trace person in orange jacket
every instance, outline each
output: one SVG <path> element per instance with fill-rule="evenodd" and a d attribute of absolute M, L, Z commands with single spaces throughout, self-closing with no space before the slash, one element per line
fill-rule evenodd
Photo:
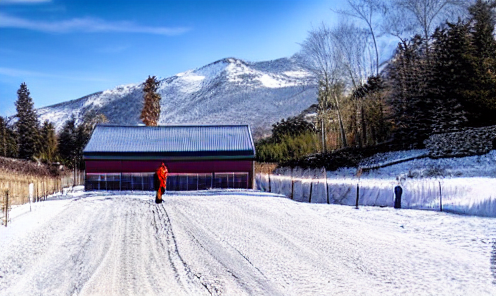
<path fill-rule="evenodd" d="M 166 182 L 167 178 L 168 170 L 164 163 L 162 163 L 162 165 L 157 169 L 156 174 L 159 182 L 157 192 L 156 199 L 156 203 L 162 203 L 162 196 L 164 193 L 166 189 Z"/>

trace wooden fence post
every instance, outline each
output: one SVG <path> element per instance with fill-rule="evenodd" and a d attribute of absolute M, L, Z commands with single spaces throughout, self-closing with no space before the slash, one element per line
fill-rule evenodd
<path fill-rule="evenodd" d="M 442 195 L 441 184 L 439 180 L 439 185 L 440 201 L 440 209 L 441 213 L 443 211 L 442 200 Z"/>
<path fill-rule="evenodd" d="M 30 207 L 30 213 L 32 210 L 32 204 L 31 206 L 32 202 L 32 199 L 30 194 L 28 191 L 28 196 Z M 29 182 L 28 185 L 29 187 Z M 34 182 L 33 185 L 34 187 Z M 29 192 L 29 189 L 28 190 Z"/>
<path fill-rule="evenodd" d="M 271 191 L 271 186 L 270 173 L 268 175 L 269 191 L 270 193 Z"/>
<path fill-rule="evenodd" d="M 309 196 L 309 203 L 311 203 L 312 192 L 313 186 L 313 179 L 311 179 L 310 193 Z"/>
<path fill-rule="evenodd" d="M 291 178 L 292 187 L 291 188 L 291 199 L 294 200 L 294 184 L 295 180 L 294 182 L 293 178 Z"/>
<path fill-rule="evenodd" d="M 326 170 L 324 167 L 325 181 L 325 186 L 326 194 L 327 204 L 329 204 L 329 195 L 328 191 L 327 176 Z"/>
<path fill-rule="evenodd" d="M 9 203 L 9 192 L 10 191 L 6 190 L 6 195 L 5 212 L 5 226 L 6 228 L 8 223 Z"/>
<path fill-rule="evenodd" d="M 357 188 L 356 203 L 356 209 L 360 208 L 359 207 L 359 185 L 357 182 Z"/>

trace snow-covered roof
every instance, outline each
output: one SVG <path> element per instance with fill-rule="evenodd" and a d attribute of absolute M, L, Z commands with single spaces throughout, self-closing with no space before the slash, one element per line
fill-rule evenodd
<path fill-rule="evenodd" d="M 249 125 L 183 125 L 139 126 L 97 125 L 88 143 L 83 152 L 85 159 L 94 158 L 107 158 L 114 155 L 154 156 L 158 157 L 171 156 L 207 156 L 211 157 L 222 156 L 254 157 L 255 151 L 251 131 Z"/>

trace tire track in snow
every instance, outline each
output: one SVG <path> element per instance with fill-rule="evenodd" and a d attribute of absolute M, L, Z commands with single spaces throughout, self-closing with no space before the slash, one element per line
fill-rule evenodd
<path fill-rule="evenodd" d="M 170 262 L 175 274 L 175 279 L 188 294 L 193 295 L 208 294 L 212 294 L 205 285 L 203 285 L 195 275 L 191 271 L 187 263 L 184 261 L 179 252 L 177 242 L 172 227 L 171 222 L 163 203 L 163 204 L 156 206 L 156 211 L 154 211 L 154 217 L 155 225 L 158 235 L 158 242 L 163 248 L 167 250 L 169 262 Z M 165 236 L 165 243 L 163 239 Z"/>
<path fill-rule="evenodd" d="M 113 201 L 120 205 L 118 213 L 114 220 L 116 221 L 113 230 L 114 239 L 112 243 L 111 254 L 101 268 L 93 277 L 93 281 L 87 285 L 81 294 L 86 295 L 98 294 L 113 295 L 129 294 L 134 295 L 152 294 L 157 295 L 184 295 L 193 293 L 191 287 L 184 286 L 173 263 L 170 259 L 167 240 L 160 229 L 165 229 L 162 220 L 158 214 L 157 207 L 149 201 L 129 198 L 119 196 Z"/>
<path fill-rule="evenodd" d="M 208 288 L 211 293 L 218 295 L 223 294 L 226 289 L 229 294 L 268 295 L 283 295 L 279 287 L 269 280 L 258 267 L 253 264 L 247 256 L 234 246 L 214 232 L 202 226 L 202 222 L 185 212 L 183 208 L 176 206 L 176 203 L 167 202 L 165 206 L 170 207 L 174 217 L 171 224 L 177 227 L 178 232 L 182 235 L 180 242 L 183 243 L 188 242 L 188 244 L 181 245 L 185 250 L 185 254 L 189 257 L 188 262 L 203 261 L 203 264 L 210 268 L 208 271 L 202 270 L 197 270 L 193 272 L 197 277 L 201 279 L 203 285 Z M 201 257 L 195 259 L 196 256 Z"/>
<path fill-rule="evenodd" d="M 87 204 L 76 201 L 72 201 L 66 209 L 33 232 L 29 240 L 20 240 L 10 247 L 10 257 L 6 260 L 0 257 L 0 262 L 6 262 L 22 267 L 18 269 L 11 269 L 11 276 L 5 278 L 8 286 L 7 290 L 0 289 L 0 295 L 5 291 L 7 295 L 25 295 L 78 293 L 93 272 L 98 266 L 101 258 L 105 256 L 107 250 L 105 246 L 105 237 L 101 236 L 94 230 L 105 227 L 95 217 L 105 217 L 105 211 L 102 211 L 102 207 L 92 206 L 92 211 L 87 213 L 84 209 Z M 92 223 L 84 223 L 89 220 L 96 220 Z M 54 273 L 60 276 L 53 277 Z"/>

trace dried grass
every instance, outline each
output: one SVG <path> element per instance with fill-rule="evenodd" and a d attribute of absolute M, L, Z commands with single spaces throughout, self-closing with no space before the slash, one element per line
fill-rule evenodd
<path fill-rule="evenodd" d="M 273 172 L 278 166 L 278 164 L 276 163 L 257 162 L 256 162 L 255 163 L 255 174 L 262 173 L 268 174 Z"/>

